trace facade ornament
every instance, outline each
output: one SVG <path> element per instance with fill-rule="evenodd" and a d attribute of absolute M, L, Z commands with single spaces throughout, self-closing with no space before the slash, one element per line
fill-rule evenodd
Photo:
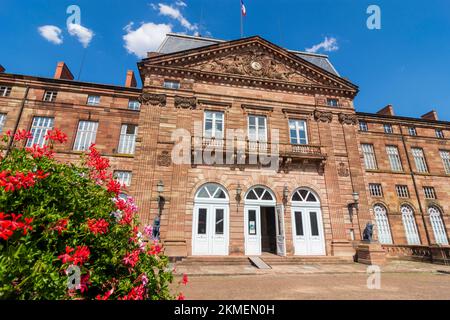
<path fill-rule="evenodd" d="M 341 162 L 342 163 L 339 163 L 338 171 L 338 175 L 341 177 L 347 177 L 351 174 L 349 174 L 349 170 L 346 166 L 345 163 Z"/>
<path fill-rule="evenodd" d="M 343 124 L 351 125 L 355 125 L 358 123 L 358 119 L 356 115 L 357 114 L 347 114 L 341 113 L 338 115 L 339 121 Z"/>
<path fill-rule="evenodd" d="M 175 106 L 176 108 L 191 109 L 195 109 L 197 104 L 197 98 L 195 97 L 189 97 L 175 96 Z"/>
<path fill-rule="evenodd" d="M 332 122 L 333 116 L 332 112 L 324 112 L 317 110 L 315 110 L 314 113 L 314 118 L 316 121 L 327 122 L 329 123 Z"/>
<path fill-rule="evenodd" d="M 171 159 L 171 155 L 170 155 L 169 151 L 162 151 L 160 155 L 158 155 L 157 160 L 157 162 L 158 166 L 165 167 L 169 167 L 171 164 L 172 163 Z"/>
<path fill-rule="evenodd" d="M 164 107 L 166 104 L 166 95 L 164 94 L 158 94 L 144 93 L 140 95 L 138 99 L 141 104 L 144 105 L 148 105 Z"/>

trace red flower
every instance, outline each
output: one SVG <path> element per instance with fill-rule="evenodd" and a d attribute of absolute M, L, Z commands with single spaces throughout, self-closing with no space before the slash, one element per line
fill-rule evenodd
<path fill-rule="evenodd" d="M 31 188 L 36 184 L 37 180 L 44 179 L 49 176 L 49 173 L 44 174 L 43 171 L 37 171 L 37 173 L 29 172 L 26 174 L 19 172 L 13 175 L 8 171 L 4 171 L 0 173 L 0 187 L 4 187 L 6 192 L 12 192 L 16 190 Z"/>
<path fill-rule="evenodd" d="M 48 131 L 48 132 L 45 138 L 46 140 L 50 140 L 56 142 L 64 143 L 68 141 L 67 135 L 60 130 L 56 128 L 53 130 Z"/>
<path fill-rule="evenodd" d="M 53 228 L 50 229 L 53 230 L 57 231 L 59 235 L 61 235 L 63 231 L 67 230 L 68 221 L 67 217 L 66 219 L 62 219 L 57 222 Z"/>
<path fill-rule="evenodd" d="M 96 300 L 108 300 L 110 296 L 111 296 L 114 291 L 114 288 L 112 288 L 112 289 L 106 292 L 103 296 L 99 295 L 96 296 Z"/>
<path fill-rule="evenodd" d="M 123 263 L 128 266 L 133 267 L 136 265 L 139 260 L 139 258 L 140 250 L 136 250 L 131 253 L 126 255 L 125 256 L 123 259 Z"/>
<path fill-rule="evenodd" d="M 188 282 L 188 276 L 185 274 L 183 274 L 183 277 L 181 283 L 186 286 Z"/>
<path fill-rule="evenodd" d="M 155 241 L 154 246 L 153 244 L 148 252 L 149 255 L 158 255 L 160 254 L 162 250 L 161 246 L 157 243 Z"/>
<path fill-rule="evenodd" d="M 132 288 L 128 295 L 120 299 L 121 300 L 144 300 L 145 288 L 143 285 L 139 285 L 139 286 Z"/>
<path fill-rule="evenodd" d="M 74 249 L 68 246 L 66 246 L 65 253 L 58 256 L 58 259 L 62 260 L 63 264 L 74 261 L 73 260 L 73 259 L 70 255 L 74 250 Z"/>
<path fill-rule="evenodd" d="M 0 238 L 6 241 L 13 235 L 16 230 L 22 230 L 25 236 L 28 232 L 28 231 L 34 229 L 31 225 L 33 218 L 23 218 L 24 222 L 18 220 L 24 216 L 21 214 L 10 214 L 0 213 Z"/>
<path fill-rule="evenodd" d="M 86 274 L 81 276 L 80 282 L 80 286 L 79 288 L 81 292 L 82 293 L 86 291 L 88 291 L 88 285 L 92 284 L 89 282 L 90 274 L 88 273 Z"/>
<path fill-rule="evenodd" d="M 181 293 L 180 292 L 177 298 L 177 300 L 185 300 L 185 296 Z"/>
<path fill-rule="evenodd" d="M 115 180 L 111 179 L 108 183 L 107 188 L 108 192 L 111 192 L 115 194 L 117 198 L 121 191 L 121 186 L 119 182 Z"/>
<path fill-rule="evenodd" d="M 102 219 L 97 220 L 93 219 L 89 219 L 88 222 L 88 227 L 91 232 L 95 235 L 100 234 L 104 234 L 108 232 L 109 223 L 106 220 Z"/>
<path fill-rule="evenodd" d="M 74 253 L 72 257 L 73 259 L 73 263 L 76 265 L 81 265 L 88 261 L 90 255 L 90 251 L 88 247 L 86 246 L 78 246 Z"/>
<path fill-rule="evenodd" d="M 33 138 L 33 136 L 31 132 L 24 130 L 18 130 L 16 134 L 14 136 L 14 140 L 17 141 L 25 140 Z"/>
<path fill-rule="evenodd" d="M 32 146 L 34 147 L 28 148 L 26 148 L 27 153 L 28 152 L 36 159 L 44 157 L 52 158 L 54 154 L 55 153 L 46 146 L 46 145 L 42 147 L 36 144 Z"/>

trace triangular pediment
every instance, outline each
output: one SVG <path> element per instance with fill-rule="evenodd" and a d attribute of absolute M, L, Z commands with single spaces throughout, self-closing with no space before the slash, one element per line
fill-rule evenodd
<path fill-rule="evenodd" d="M 143 60 L 141 66 L 155 67 L 182 70 L 186 72 L 201 73 L 220 77 L 244 79 L 240 81 L 251 79 L 288 85 L 311 87 L 331 88 L 357 93 L 357 87 L 348 81 L 325 70 L 299 57 L 294 54 L 259 37 L 253 37 L 208 46 L 170 54 L 160 55 Z"/>

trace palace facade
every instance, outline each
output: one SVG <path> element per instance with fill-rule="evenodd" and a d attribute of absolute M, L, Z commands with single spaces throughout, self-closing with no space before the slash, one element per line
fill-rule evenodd
<path fill-rule="evenodd" d="M 156 217 L 160 216 L 160 235 L 168 255 L 174 257 L 197 256 L 257 256 L 266 252 L 284 256 L 352 256 L 368 222 L 375 224 L 375 235 L 388 255 L 427 256 L 434 245 L 447 249 L 450 226 L 450 122 L 438 120 L 434 110 L 418 119 L 394 116 L 393 106 L 388 106 L 373 114 L 356 112 L 353 101 L 358 92 L 357 86 L 339 75 L 326 56 L 287 50 L 258 37 L 228 41 L 169 34 L 156 52 L 152 52 L 138 64 L 143 87 L 137 88 L 135 75 L 129 70 L 124 87 L 75 81 L 67 65 L 59 63 L 53 78 L 10 74 L 0 67 L 0 131 L 28 129 L 34 134 L 27 144 L 43 144 L 46 131 L 56 126 L 68 134 L 69 143 L 57 147 L 57 157 L 64 161 L 75 161 L 93 142 L 110 161 L 116 177 L 126 185 L 126 192 L 135 198 L 140 209 L 140 218 L 144 224 L 153 224 Z"/>

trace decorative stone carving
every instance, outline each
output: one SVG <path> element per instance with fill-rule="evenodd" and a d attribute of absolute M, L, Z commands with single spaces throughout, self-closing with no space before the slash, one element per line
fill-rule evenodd
<path fill-rule="evenodd" d="M 311 84 L 312 82 L 289 66 L 276 60 L 274 56 L 261 49 L 251 48 L 243 51 L 239 51 L 204 62 L 201 62 L 191 67 L 194 69 L 209 72 L 227 74 L 241 75 L 262 78 L 267 78 L 277 80 L 306 84 Z"/>
<path fill-rule="evenodd" d="M 351 125 L 355 125 L 358 123 L 358 119 L 356 115 L 354 114 L 347 114 L 341 113 L 338 115 L 339 121 L 343 124 Z"/>
<path fill-rule="evenodd" d="M 341 177 L 348 177 L 349 175 L 349 170 L 346 166 L 345 163 L 341 162 L 342 163 L 339 163 L 338 171 L 338 175 Z"/>
<path fill-rule="evenodd" d="M 156 94 L 144 93 L 140 95 L 139 99 L 138 99 L 141 104 L 146 105 L 151 105 L 155 106 L 159 105 L 160 107 L 164 107 L 166 104 L 166 95 L 162 94 Z"/>
<path fill-rule="evenodd" d="M 332 112 L 324 112 L 317 110 L 315 110 L 314 113 L 314 118 L 316 121 L 327 122 L 329 123 L 332 122 L 333 116 Z"/>
<path fill-rule="evenodd" d="M 170 166 L 172 162 L 171 160 L 171 156 L 169 151 L 162 151 L 160 155 L 158 155 L 157 160 L 158 167 L 159 166 L 164 167 L 168 167 Z"/>
<path fill-rule="evenodd" d="M 187 97 L 175 96 L 175 106 L 176 108 L 191 109 L 195 109 L 197 104 L 197 100 L 196 97 Z"/>

